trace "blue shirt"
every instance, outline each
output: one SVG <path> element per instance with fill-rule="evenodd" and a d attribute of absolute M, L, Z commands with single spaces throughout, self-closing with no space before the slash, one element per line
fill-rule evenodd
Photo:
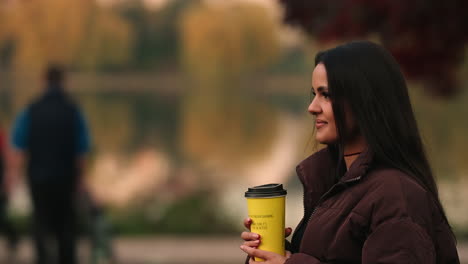
<path fill-rule="evenodd" d="M 13 128 L 11 142 L 14 148 L 21 150 L 26 150 L 28 146 L 27 145 L 27 138 L 29 127 L 29 114 L 28 109 L 24 109 L 18 116 L 15 121 Z M 78 137 L 76 138 L 77 154 L 80 155 L 87 153 L 90 149 L 90 138 L 87 124 L 84 117 L 80 111 L 77 111 L 77 123 L 76 130 Z"/>

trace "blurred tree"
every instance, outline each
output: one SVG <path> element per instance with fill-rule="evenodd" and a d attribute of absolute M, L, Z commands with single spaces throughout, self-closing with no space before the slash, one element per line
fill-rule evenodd
<path fill-rule="evenodd" d="M 51 0 L 46 0 L 42 1 L 16 1 L 15 6 L 11 8 L 9 13 L 13 26 L 13 31 L 16 47 L 14 57 L 14 65 L 19 68 L 28 69 L 41 69 L 49 60 L 66 64 L 70 64 L 78 49 L 80 40 L 84 37 L 85 29 L 84 24 L 88 17 L 93 1 L 87 0 L 71 2 L 67 1 Z"/>
<path fill-rule="evenodd" d="M 195 78 L 204 78 L 203 82 L 220 78 L 223 80 L 236 78 L 245 73 L 258 69 L 267 65 L 275 59 L 279 49 L 277 29 L 272 17 L 263 7 L 252 4 L 231 4 L 229 2 L 223 3 L 196 5 L 185 13 L 181 20 L 182 36 L 181 41 L 183 45 L 182 50 L 182 61 L 188 72 Z"/>
<path fill-rule="evenodd" d="M 275 115 L 268 106 L 256 100 L 241 83 L 242 76 L 267 66 L 277 56 L 279 48 L 276 24 L 269 13 L 263 7 L 245 3 L 234 3 L 229 1 L 207 3 L 194 5 L 183 14 L 180 25 L 181 33 L 182 63 L 192 82 L 184 100 L 182 112 L 182 140 L 183 148 L 187 156 L 219 169 L 235 169 L 242 163 L 255 161 L 255 157 L 268 151 L 276 131 Z M 222 180 L 216 175 L 218 181 Z"/>
<path fill-rule="evenodd" d="M 356 38 L 366 37 L 372 34 L 377 34 L 383 45 L 389 49 L 402 66 L 406 74 L 411 78 L 423 80 L 428 90 L 436 95 L 449 96 L 456 93 L 458 87 L 456 70 L 464 56 L 464 52 L 468 39 L 468 21 L 467 17 L 468 1 L 464 0 L 458 0 L 442 1 L 438 0 L 420 1 L 386 0 L 373 1 L 365 0 L 279 0 L 285 8 L 285 22 L 303 27 L 306 32 L 324 42 L 332 40 L 346 40 Z"/>
<path fill-rule="evenodd" d="M 468 139 L 466 136 L 468 129 L 468 122 L 461 122 L 468 114 L 468 108 L 465 106 L 468 99 L 468 91 L 463 91 L 457 96 L 449 100 L 433 100 L 420 89 L 411 89 L 410 94 L 411 98 L 420 131 L 423 139 L 426 145 L 426 150 L 434 170 L 435 175 L 442 179 L 453 179 L 466 177 L 468 170 L 468 164 L 466 161 L 468 146 Z"/>
<path fill-rule="evenodd" d="M 104 9 L 94 9 L 87 23 L 87 27 L 86 36 L 80 41 L 80 48 L 75 59 L 74 64 L 79 68 L 105 70 L 110 70 L 127 66 L 132 57 L 131 48 L 133 44 L 134 37 L 129 23 L 110 10 Z"/>
<path fill-rule="evenodd" d="M 11 39 L 11 30 L 9 20 L 7 16 L 7 11 L 6 6 L 0 5 L 0 70 L 10 66 L 14 46 Z"/>
<path fill-rule="evenodd" d="M 9 22 L 9 33 L 6 39 L 6 44 L 2 45 L 2 37 L 0 33 L 0 54 L 4 56 L 10 54 L 12 66 L 18 69 L 33 70 L 42 69 L 48 62 L 53 62 L 76 66 L 96 67 L 120 64 L 124 63 L 128 52 L 130 37 L 128 28 L 123 20 L 110 13 L 101 11 L 95 0 L 68 1 L 54 0 L 32 1 L 18 0 L 10 4 L 2 6 L 3 12 L 2 18 Z M 95 56 L 93 60 L 88 59 Z M 82 55 L 86 55 L 83 60 Z"/>
<path fill-rule="evenodd" d="M 177 24 L 180 15 L 185 7 L 197 1 L 177 0 L 173 0 L 163 7 L 159 9 L 148 9 L 141 0 L 129 1 L 122 2 L 118 8 L 121 15 L 129 22 L 134 33 L 134 44 L 132 48 L 132 66 L 140 69 L 165 68 L 173 68 L 177 63 L 177 59 L 179 47 L 178 43 Z"/>

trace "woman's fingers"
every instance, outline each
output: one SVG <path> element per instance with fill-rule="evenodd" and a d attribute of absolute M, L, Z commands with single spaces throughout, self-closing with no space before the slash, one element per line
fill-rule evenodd
<path fill-rule="evenodd" d="M 244 220 L 244 225 L 249 231 L 251 228 L 252 220 L 251 218 L 247 218 L 245 219 Z"/>
<path fill-rule="evenodd" d="M 258 248 L 258 247 L 260 244 L 260 235 L 255 233 L 249 232 L 242 232 L 241 234 L 241 238 L 245 241 L 242 246 L 250 248 Z M 244 221 L 244 226 L 248 229 L 250 230 L 250 227 L 252 223 L 252 219 L 250 218 L 246 218 Z"/>
<path fill-rule="evenodd" d="M 259 257 L 259 258 L 268 259 L 270 252 L 265 251 L 242 245 L 241 247 L 241 251 L 242 250 L 250 256 Z"/>
<path fill-rule="evenodd" d="M 256 248 L 248 247 L 242 244 L 241 249 L 242 250 L 250 256 L 253 257 L 262 258 L 265 262 L 263 263 L 267 263 L 274 264 L 272 263 L 279 264 L 284 264 L 287 258 L 287 257 L 280 255 L 276 253 L 266 251 L 257 249 Z M 255 262 L 252 258 L 251 260 L 250 258 L 249 263 L 257 263 L 259 262 Z"/>
<path fill-rule="evenodd" d="M 242 244 L 249 247 L 258 248 L 258 247 L 260 244 L 260 240 L 255 240 L 251 241 L 246 241 Z"/>
<path fill-rule="evenodd" d="M 260 235 L 255 233 L 247 232 L 242 232 L 241 234 L 241 238 L 246 241 L 260 240 L 258 239 L 260 239 Z"/>

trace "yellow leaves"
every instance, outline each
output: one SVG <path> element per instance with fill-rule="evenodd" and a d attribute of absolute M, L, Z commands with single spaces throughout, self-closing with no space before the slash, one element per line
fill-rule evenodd
<path fill-rule="evenodd" d="M 42 67 L 49 61 L 57 62 L 65 64 L 69 64 L 72 60 L 79 46 L 79 41 L 83 38 L 85 31 L 85 22 L 93 5 L 92 0 L 72 1 L 50 0 L 43 0 L 41 1 L 18 1 L 14 8 L 10 9 L 9 13 L 12 23 L 14 38 L 17 45 L 14 63 L 17 68 L 26 69 L 34 69 Z"/>
<path fill-rule="evenodd" d="M 215 5 L 201 4 L 188 9 L 183 15 L 180 25 L 182 49 L 182 59 L 189 72 L 195 77 L 205 79 L 218 78 L 223 76 L 230 77 L 260 68 L 274 59 L 278 52 L 278 44 L 277 27 L 267 10 L 258 5 L 243 3 L 235 3 L 231 5 Z"/>
<path fill-rule="evenodd" d="M 10 24 L 12 37 L 15 43 L 15 51 L 13 63 L 16 69 L 31 70 L 37 70 L 41 69 L 50 62 L 68 65 L 76 65 L 82 62 L 89 66 L 94 66 L 98 63 L 90 63 L 91 57 L 99 55 L 104 58 L 105 63 L 121 63 L 126 61 L 130 39 L 128 25 L 120 18 L 100 10 L 94 0 L 67 1 L 59 0 L 39 0 L 37 1 L 18 1 L 4 12 Z M 85 47 L 89 46 L 89 37 L 96 43 L 90 44 L 100 46 L 95 53 L 86 54 L 87 58 L 83 60 L 80 59 L 82 52 L 90 51 Z M 102 34 L 102 36 L 93 36 L 91 33 Z"/>
<path fill-rule="evenodd" d="M 82 40 L 82 48 L 79 53 L 79 57 L 76 60 L 78 65 L 88 69 L 94 69 L 101 66 L 112 65 L 120 65 L 126 63 L 130 58 L 130 50 L 132 43 L 133 36 L 129 24 L 113 13 L 106 10 L 100 10 L 90 21 L 91 26 L 90 26 L 85 39 Z"/>
<path fill-rule="evenodd" d="M 2 44 L 2 43 L 7 37 L 10 31 L 9 26 L 9 20 L 6 14 L 7 14 L 6 10 L 0 6 L 0 48 Z"/>

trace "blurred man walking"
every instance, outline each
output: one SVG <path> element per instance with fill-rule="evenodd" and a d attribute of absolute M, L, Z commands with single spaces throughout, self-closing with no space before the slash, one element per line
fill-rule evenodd
<path fill-rule="evenodd" d="M 45 76 L 46 86 L 44 93 L 25 109 L 16 119 L 12 135 L 12 144 L 15 150 L 18 168 L 24 160 L 26 167 L 26 172 L 33 205 L 33 228 L 35 244 L 37 255 L 37 264 L 57 263 L 62 264 L 77 264 L 76 253 L 76 206 L 75 199 L 82 184 L 83 156 L 89 149 L 89 137 L 86 123 L 78 107 L 64 91 L 64 72 L 60 67 L 52 66 L 47 69 Z M 58 261 L 52 260 L 54 255 L 58 255 Z M 51 248 L 59 252 L 50 252 Z"/>

